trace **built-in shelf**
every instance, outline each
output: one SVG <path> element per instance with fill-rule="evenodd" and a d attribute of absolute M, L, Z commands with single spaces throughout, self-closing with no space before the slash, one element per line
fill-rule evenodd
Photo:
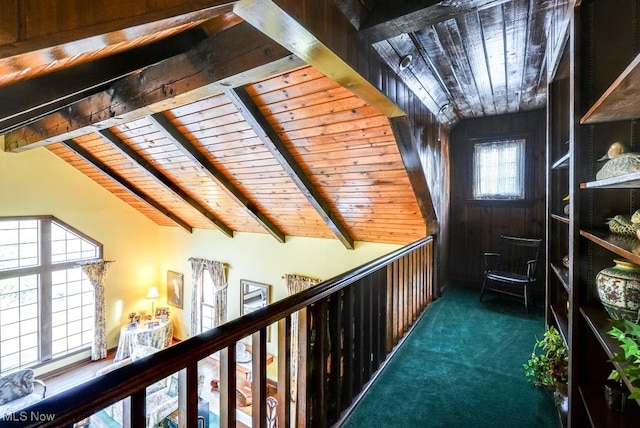
<path fill-rule="evenodd" d="M 553 271 L 556 275 L 562 284 L 564 288 L 569 294 L 570 290 L 569 271 L 567 268 L 561 267 L 557 265 L 552 263 L 551 267 Z"/>
<path fill-rule="evenodd" d="M 581 183 L 580 187 L 583 189 L 610 188 L 635 188 L 640 187 L 640 171 L 615 177 L 599 180 Z"/>
<path fill-rule="evenodd" d="M 606 249 L 625 258 L 634 263 L 640 264 L 640 240 L 630 236 L 617 235 L 607 231 L 592 231 L 580 230 L 580 235 L 588 239 Z"/>
<path fill-rule="evenodd" d="M 581 124 L 589 124 L 602 122 L 628 120 L 634 119 L 640 117 L 640 103 L 637 101 L 640 97 L 640 53 L 591 107 L 581 119 Z"/>
<path fill-rule="evenodd" d="M 616 339 L 607 334 L 612 325 L 608 315 L 603 308 L 583 305 L 580 309 L 581 314 L 591 329 L 609 358 L 613 358 L 616 353 L 623 353 Z M 611 362 L 620 375 L 625 384 L 630 391 L 635 390 L 629 379 L 624 375 L 620 363 L 616 362 Z"/>
<path fill-rule="evenodd" d="M 580 385 L 579 389 L 581 398 L 583 401 L 592 427 L 607 427 L 626 428 L 637 427 L 640 414 L 637 407 L 628 409 L 624 412 L 609 409 L 606 404 L 604 392 L 604 385 L 590 384 L 588 385 Z"/>
<path fill-rule="evenodd" d="M 552 169 L 565 169 L 569 166 L 570 153 L 568 152 L 559 159 L 552 165 Z"/>
<path fill-rule="evenodd" d="M 551 216 L 553 219 L 566 224 L 569 224 L 569 218 L 565 215 L 551 214 Z"/>
<path fill-rule="evenodd" d="M 561 309 L 552 305 L 551 304 L 550 309 L 553 315 L 555 322 L 562 337 L 566 345 L 569 343 L 569 335 L 568 320 L 567 316 L 563 313 Z"/>

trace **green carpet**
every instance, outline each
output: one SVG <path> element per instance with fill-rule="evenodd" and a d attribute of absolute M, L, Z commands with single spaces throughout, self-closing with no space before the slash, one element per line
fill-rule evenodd
<path fill-rule="evenodd" d="M 544 322 L 541 305 L 526 314 L 522 302 L 488 292 L 483 302 L 478 301 L 479 294 L 477 290 L 455 287 L 449 289 L 442 298 L 434 302 L 411 334 L 398 350 L 344 425 L 348 428 L 368 427 L 472 427 L 476 428 L 527 427 L 536 428 L 559 427 L 559 421 L 551 393 L 533 386 L 525 378 L 522 366 L 530 356 L 536 337 L 541 337 L 544 331 Z"/>

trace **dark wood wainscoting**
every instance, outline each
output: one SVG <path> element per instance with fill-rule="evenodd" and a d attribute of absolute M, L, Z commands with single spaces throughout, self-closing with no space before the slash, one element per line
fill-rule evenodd
<path fill-rule="evenodd" d="M 545 200 L 545 110 L 535 110 L 528 112 L 484 118 L 463 120 L 452 129 L 450 150 L 451 154 L 451 173 L 450 274 L 452 281 L 480 285 L 483 268 L 482 253 L 497 249 L 498 237 L 502 234 L 529 237 L 544 238 Z M 514 202 L 492 201 L 472 201 L 472 155 L 474 142 L 491 138 L 499 138 L 521 136 L 527 138 L 526 171 L 526 200 Z M 541 254 L 538 272 L 539 296 L 543 296 L 545 254 Z"/>

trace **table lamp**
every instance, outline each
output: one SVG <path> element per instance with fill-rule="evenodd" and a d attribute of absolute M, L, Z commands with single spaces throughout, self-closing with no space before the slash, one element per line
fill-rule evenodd
<path fill-rule="evenodd" d="M 155 316 L 154 309 L 155 298 L 156 299 L 160 297 L 157 287 L 151 287 L 148 292 L 146 299 L 148 299 L 152 301 L 152 305 L 151 316 Z"/>

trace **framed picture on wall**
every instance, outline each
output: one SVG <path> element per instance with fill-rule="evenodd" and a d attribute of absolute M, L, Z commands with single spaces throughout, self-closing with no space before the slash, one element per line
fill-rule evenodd
<path fill-rule="evenodd" d="M 183 308 L 184 290 L 183 278 L 183 274 L 176 272 L 171 271 L 167 271 L 167 303 L 171 305 L 179 308 Z"/>

